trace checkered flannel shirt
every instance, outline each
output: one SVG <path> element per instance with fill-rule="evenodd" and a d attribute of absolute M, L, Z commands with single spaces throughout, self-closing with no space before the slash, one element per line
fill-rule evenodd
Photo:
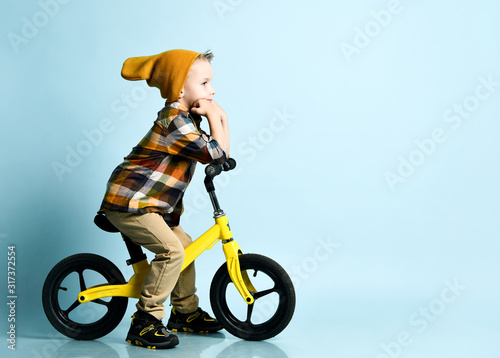
<path fill-rule="evenodd" d="M 107 185 L 106 192 L 99 212 L 110 210 L 141 214 L 149 212 L 157 212 L 163 215 L 167 223 L 171 226 L 177 226 L 183 209 L 182 200 L 183 195 L 194 173 L 196 162 L 207 163 L 213 162 L 224 163 L 227 159 L 226 154 L 215 140 L 200 129 L 201 117 L 188 112 L 186 108 L 177 102 L 169 103 L 158 113 L 158 117 L 150 131 L 123 161 L 112 173 Z"/>

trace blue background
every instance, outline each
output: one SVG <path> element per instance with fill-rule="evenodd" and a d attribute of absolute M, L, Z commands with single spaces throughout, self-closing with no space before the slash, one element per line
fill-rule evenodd
<path fill-rule="evenodd" d="M 156 54 L 169 49 L 212 50 L 216 99 L 229 115 L 232 155 L 238 162 L 238 171 L 218 180 L 219 198 L 243 251 L 263 253 L 280 262 L 293 278 L 297 291 L 297 312 L 288 329 L 269 343 L 288 357 L 307 356 L 313 349 L 318 356 L 367 357 L 389 356 L 384 347 L 392 347 L 393 357 L 498 356 L 500 278 L 499 209 L 500 139 L 500 3 L 496 1 L 310 1 L 306 2 L 225 0 L 215 1 L 23 1 L 5 0 L 0 10 L 2 84 L 0 88 L 2 195 L 0 230 L 2 270 L 7 277 L 7 245 L 16 245 L 18 349 L 23 349 L 23 339 L 41 338 L 34 349 L 24 347 L 27 356 L 44 355 L 43 346 L 60 338 L 45 319 L 41 304 L 41 287 L 49 269 L 61 259 L 74 253 L 93 252 L 110 258 L 128 277 L 132 270 L 125 265 L 126 250 L 118 236 L 99 231 L 93 224 L 110 172 L 146 133 L 164 103 L 156 89 L 120 78 L 121 63 L 128 57 Z M 201 164 L 185 197 L 184 229 L 195 238 L 213 223 L 211 208 L 202 185 Z M 212 275 L 224 258 L 217 246 L 197 261 L 199 293 L 202 307 L 209 309 L 208 292 Z M 5 303 L 0 318 L 2 330 L 8 328 Z M 210 355 L 223 349 L 224 342 L 212 347 Z M 119 343 L 129 323 L 122 321 Z"/>

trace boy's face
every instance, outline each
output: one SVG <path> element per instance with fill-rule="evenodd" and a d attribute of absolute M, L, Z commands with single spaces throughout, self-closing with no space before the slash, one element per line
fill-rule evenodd
<path fill-rule="evenodd" d="M 193 104 L 199 99 L 213 99 L 213 95 L 215 94 L 215 89 L 212 87 L 211 82 L 213 71 L 209 62 L 203 59 L 196 59 L 190 69 L 189 73 L 178 101 L 189 109 L 192 108 Z"/>

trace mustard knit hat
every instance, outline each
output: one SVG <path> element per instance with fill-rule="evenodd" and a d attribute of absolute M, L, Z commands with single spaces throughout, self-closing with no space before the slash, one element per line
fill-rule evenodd
<path fill-rule="evenodd" d="M 128 80 L 134 81 L 139 80 L 146 80 L 149 86 L 159 88 L 162 97 L 172 102 L 178 99 L 186 80 L 191 66 L 200 53 L 186 50 L 177 49 L 168 51 L 155 55 L 129 58 L 124 62 L 121 73 L 122 77 Z"/>

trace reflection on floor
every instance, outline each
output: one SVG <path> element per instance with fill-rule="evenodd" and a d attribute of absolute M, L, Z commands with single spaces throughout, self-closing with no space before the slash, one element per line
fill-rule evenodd
<path fill-rule="evenodd" d="M 98 340 L 90 341 L 78 341 L 69 339 L 54 333 L 52 339 L 20 337 L 17 352 L 19 357 L 49 358 L 118 358 L 157 357 L 161 354 L 169 357 L 188 358 L 203 358 L 213 357 L 222 358 L 255 357 L 288 358 L 287 354 L 279 345 L 272 343 L 273 340 L 261 342 L 250 342 L 237 339 L 225 332 L 206 335 L 187 333 L 178 333 L 180 340 L 179 346 L 168 350 L 151 350 L 130 345 L 126 342 L 114 332 L 109 335 Z"/>
<path fill-rule="evenodd" d="M 152 357 L 197 358 L 300 358 L 316 357 L 321 358 L 439 358 L 500 357 L 500 349 L 498 345 L 500 309 L 496 300 L 478 305 L 471 294 L 465 295 L 437 313 L 437 298 L 429 298 L 410 300 L 367 300 L 363 298 L 352 298 L 348 301 L 330 300 L 323 315 L 318 313 L 321 307 L 313 304 L 312 309 L 300 306 L 288 327 L 277 336 L 266 341 L 251 342 L 238 339 L 224 330 L 215 334 L 207 335 L 179 333 L 180 343 L 177 347 L 167 350 L 151 350 L 130 345 L 124 341 L 130 323 L 126 319 L 113 332 L 95 341 L 77 341 L 64 337 L 46 323 L 39 329 L 33 329 L 31 324 L 20 324 L 19 327 L 26 327 L 18 337 L 15 351 L 7 349 L 6 341 L 0 349 L 0 357 L 43 358 L 126 358 Z M 429 301 L 436 306 L 429 306 Z"/>

